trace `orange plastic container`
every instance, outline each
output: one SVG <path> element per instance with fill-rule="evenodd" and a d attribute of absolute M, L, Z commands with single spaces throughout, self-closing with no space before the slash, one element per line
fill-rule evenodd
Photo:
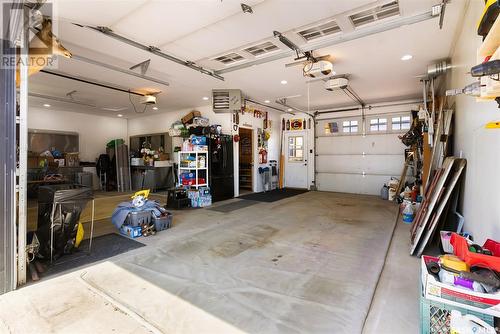
<path fill-rule="evenodd" d="M 453 253 L 470 266 L 480 266 L 489 268 L 500 272 L 500 243 L 497 242 L 490 239 L 486 241 L 483 247 L 491 251 L 493 255 L 492 256 L 483 254 L 476 253 L 469 251 L 469 244 L 465 238 L 455 233 L 453 233 L 449 242 L 453 245 Z"/>

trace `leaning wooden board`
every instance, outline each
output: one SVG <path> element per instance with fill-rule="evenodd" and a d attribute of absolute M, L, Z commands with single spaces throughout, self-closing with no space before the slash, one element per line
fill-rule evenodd
<path fill-rule="evenodd" d="M 415 228 L 415 232 L 412 236 L 411 240 L 410 253 L 412 255 L 414 254 L 424 230 L 427 226 L 430 217 L 438 201 L 439 196 L 446 181 L 447 180 L 451 170 L 454 163 L 457 158 L 455 157 L 447 157 L 444 162 L 442 167 L 443 171 L 437 182 L 433 192 L 429 194 L 430 198 L 428 203 L 428 207 L 423 217 L 419 222 L 415 222 L 414 224 L 419 224 Z"/>
<path fill-rule="evenodd" d="M 450 180 L 447 184 L 442 196 L 439 201 L 439 205 L 430 223 L 423 237 L 418 248 L 417 252 L 417 256 L 421 256 L 431 237 L 434 233 L 435 229 L 443 211 L 446 206 L 451 195 L 456 186 L 459 179 L 466 165 L 466 159 L 456 159 L 453 165 L 453 172 L 452 176 Z"/>
<path fill-rule="evenodd" d="M 424 214 L 427 210 L 429 204 L 430 198 L 430 194 L 432 194 L 436 185 L 437 181 L 438 181 L 442 174 L 443 169 L 440 169 L 436 171 L 436 172 L 429 187 L 426 188 L 423 199 L 420 209 L 417 213 L 413 223 L 411 227 L 410 235 L 412 239 L 410 240 L 413 242 L 415 235 L 416 230 L 419 225 Z"/>

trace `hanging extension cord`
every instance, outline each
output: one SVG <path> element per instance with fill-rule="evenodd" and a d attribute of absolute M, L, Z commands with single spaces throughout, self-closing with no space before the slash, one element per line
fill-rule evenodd
<path fill-rule="evenodd" d="M 131 94 L 130 89 L 128 93 L 130 103 L 131 103 L 134 109 L 135 113 L 141 113 L 141 114 L 145 112 L 147 107 L 147 105 L 145 105 L 143 110 L 141 111 L 143 112 L 138 112 L 135 105 L 132 100 L 131 98 Z"/>

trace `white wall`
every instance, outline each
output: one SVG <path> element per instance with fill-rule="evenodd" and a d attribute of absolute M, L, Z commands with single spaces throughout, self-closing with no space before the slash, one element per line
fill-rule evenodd
<path fill-rule="evenodd" d="M 192 110 L 197 110 L 201 112 L 202 116 L 210 119 L 211 124 L 221 124 L 224 134 L 231 134 L 231 114 L 217 114 L 213 112 L 211 106 L 202 106 L 196 108 L 184 109 L 176 111 L 161 113 L 151 113 L 151 115 L 130 119 L 128 123 L 128 128 L 129 136 L 141 135 L 145 134 L 167 132 L 171 127 L 172 123 L 178 121 Z"/>
<path fill-rule="evenodd" d="M 455 135 L 454 152 L 456 156 L 462 154 L 467 160 L 467 166 L 464 197 L 463 202 L 463 213 L 465 217 L 465 230 L 472 233 L 479 245 L 487 238 L 500 239 L 500 130 L 487 130 L 483 128 L 487 122 L 500 120 L 500 110 L 496 102 L 476 102 L 475 98 L 469 96 L 461 95 L 454 98 L 456 104 Z M 471 1 L 462 26 L 462 31 L 460 35 L 452 57 L 453 68 L 449 80 L 449 88 L 461 88 L 475 81 L 468 73 L 472 66 L 477 64 L 476 53 L 477 49 L 481 43 L 481 38 L 476 33 L 476 24 L 481 15 L 484 5 L 484 1 Z"/>
<path fill-rule="evenodd" d="M 128 141 L 127 126 L 127 120 L 123 119 L 83 114 L 74 112 L 58 111 L 47 108 L 36 108 L 30 107 L 28 114 L 28 125 L 29 129 L 75 132 L 79 133 L 80 161 L 94 161 L 100 154 L 105 153 L 106 145 L 110 140 L 121 138 Z"/>

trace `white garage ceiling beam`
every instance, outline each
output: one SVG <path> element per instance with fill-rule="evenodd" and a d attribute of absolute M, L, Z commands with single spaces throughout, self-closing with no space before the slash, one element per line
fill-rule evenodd
<path fill-rule="evenodd" d="M 405 17 L 396 18 L 385 23 L 381 23 L 370 27 L 360 28 L 351 32 L 342 33 L 322 41 L 308 43 L 304 48 L 310 50 L 316 50 L 332 46 L 338 44 L 369 36 L 409 25 L 436 18 L 437 17 L 432 16 L 431 10 L 423 13 Z M 294 51 L 286 50 L 264 58 L 247 62 L 242 64 L 215 71 L 216 74 L 223 74 L 239 70 L 253 66 L 270 62 L 295 55 Z"/>
<path fill-rule="evenodd" d="M 84 28 L 88 28 L 95 31 L 99 32 L 107 36 L 132 46 L 137 48 L 148 52 L 160 57 L 190 68 L 203 74 L 208 75 L 219 80 L 225 81 L 223 77 L 213 71 L 209 70 L 197 65 L 193 61 L 184 60 L 163 52 L 158 47 L 145 45 L 115 33 L 111 29 L 107 27 L 103 27 L 99 26 L 97 27 L 73 23 L 75 25 Z"/>
<path fill-rule="evenodd" d="M 72 75 L 61 71 L 51 70 L 41 70 L 40 72 L 67 79 L 96 86 L 98 87 L 105 88 L 121 92 L 138 96 L 146 96 L 149 94 L 133 91 L 127 88 L 121 87 L 107 83 L 101 82 L 85 77 Z"/>
<path fill-rule="evenodd" d="M 84 62 L 101 67 L 102 67 L 136 77 L 153 82 L 158 83 L 162 85 L 169 86 L 169 83 L 163 80 L 148 76 L 144 74 L 135 72 L 130 70 L 121 68 L 110 64 L 105 63 L 79 55 L 73 54 L 72 59 Z"/>

